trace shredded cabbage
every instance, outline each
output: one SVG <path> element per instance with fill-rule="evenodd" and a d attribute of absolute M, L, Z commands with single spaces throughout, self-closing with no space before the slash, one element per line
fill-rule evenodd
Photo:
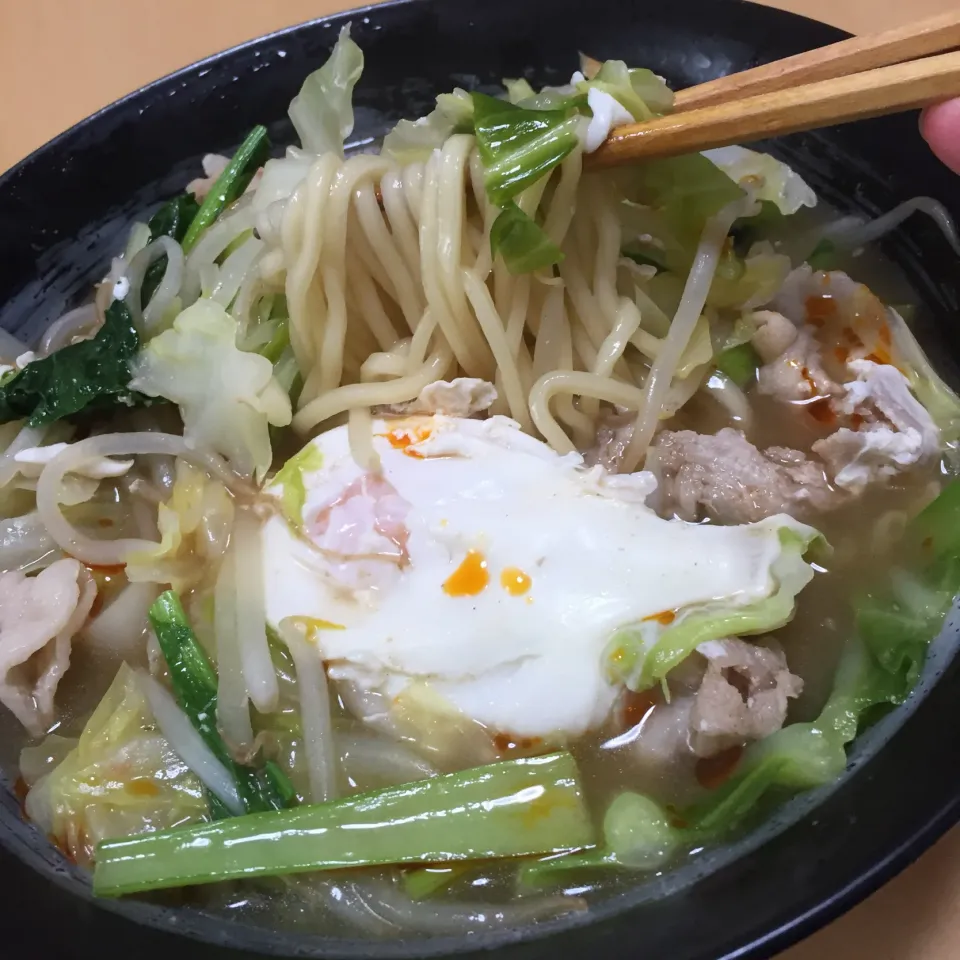
<path fill-rule="evenodd" d="M 89 864 L 98 842 L 110 838 L 139 835 L 205 819 L 208 809 L 201 784 L 155 727 L 153 718 L 132 669 L 124 664 L 82 733 L 76 746 L 51 772 L 41 776 L 27 794 L 26 813 L 45 832 L 55 837 L 67 854 L 79 864 Z"/>
<path fill-rule="evenodd" d="M 269 426 L 286 426 L 292 421 L 290 398 L 273 376 L 273 366 L 266 358 L 236 348 L 238 324 L 221 305 L 201 298 L 177 317 L 172 328 L 151 340 L 132 366 L 132 388 L 152 397 L 165 397 L 179 405 L 184 424 L 184 438 L 189 445 L 223 454 L 239 474 L 263 479 L 272 461 Z"/>
<path fill-rule="evenodd" d="M 273 479 L 272 487 L 281 486 L 280 497 L 284 516 L 294 527 L 298 527 L 303 523 L 302 511 L 306 499 L 305 474 L 317 472 L 323 467 L 323 453 L 317 445 L 310 443 L 286 462 Z"/>
<path fill-rule="evenodd" d="M 381 155 L 390 157 L 402 165 L 427 160 L 434 149 L 441 148 L 448 137 L 459 132 L 473 132 L 473 102 L 469 94 L 461 88 L 455 88 L 453 92 L 439 95 L 436 99 L 436 108 L 429 114 L 414 121 L 402 120 L 386 135 L 381 148 Z"/>
<path fill-rule="evenodd" d="M 591 89 L 597 89 L 611 95 L 638 121 L 653 119 L 654 115 L 667 113 L 672 110 L 674 97 L 673 93 L 662 78 L 645 68 L 629 69 L 624 61 L 608 60 L 603 63 L 592 80 L 581 80 L 576 86 L 579 91 L 587 92 Z"/>
<path fill-rule="evenodd" d="M 801 207 L 814 207 L 817 203 L 817 195 L 802 178 L 786 164 L 772 156 L 734 145 L 706 151 L 702 154 L 743 188 L 755 199 L 773 203 L 783 215 L 795 214 Z"/>
<path fill-rule="evenodd" d="M 769 243 L 757 243 L 752 246 L 745 260 L 735 258 L 738 268 L 734 276 L 719 268 L 714 277 L 707 300 L 708 305 L 718 308 L 737 308 L 741 310 L 752 310 L 769 303 L 780 289 L 792 268 L 790 257 L 775 252 Z"/>
<path fill-rule="evenodd" d="M 896 310 L 888 307 L 887 312 L 894 347 L 901 371 L 906 377 L 913 392 L 939 428 L 943 442 L 950 443 L 960 439 L 960 398 L 944 381 L 935 370 L 904 319 Z"/>
<path fill-rule="evenodd" d="M 337 41 L 327 61 L 305 79 L 300 91 L 290 104 L 288 112 L 304 150 L 317 156 L 332 152 L 343 158 L 344 141 L 353 130 L 354 120 L 352 100 L 354 86 L 362 73 L 364 61 L 362 50 L 350 37 L 350 24 L 342 28 Z"/>
<path fill-rule="evenodd" d="M 127 557 L 126 576 L 132 582 L 144 582 L 170 585 L 176 591 L 183 592 L 194 586 L 208 572 L 210 563 L 218 559 L 225 548 L 232 527 L 234 512 L 233 501 L 220 481 L 210 477 L 202 470 L 178 458 L 176 465 L 176 477 L 169 501 L 158 505 L 157 525 L 162 539 L 154 548 L 130 553 Z"/>

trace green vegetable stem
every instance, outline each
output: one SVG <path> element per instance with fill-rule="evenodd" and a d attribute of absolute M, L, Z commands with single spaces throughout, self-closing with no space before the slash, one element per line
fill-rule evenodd
<path fill-rule="evenodd" d="M 553 853 L 592 845 L 594 833 L 578 781 L 578 770 L 570 753 L 560 752 L 539 757 L 517 759 L 373 791 L 333 802 L 247 816 L 126 839 L 109 840 L 97 846 L 94 893 L 107 896 L 230 879 L 392 863 L 437 863 Z"/>
<path fill-rule="evenodd" d="M 202 234 L 217 218 L 223 210 L 243 193 L 259 167 L 263 165 L 269 157 L 270 143 L 265 126 L 257 125 L 248 135 L 213 185 L 193 219 L 182 240 L 184 252 L 189 252 Z"/>
<path fill-rule="evenodd" d="M 149 610 L 149 617 L 170 672 L 171 682 L 175 698 L 203 739 L 232 775 L 237 785 L 238 793 L 248 813 L 281 809 L 297 801 L 295 791 L 285 775 L 276 764 L 267 763 L 262 771 L 234 762 L 217 728 L 217 678 L 188 621 L 178 595 L 171 589 L 160 595 Z M 213 816 L 217 819 L 230 815 L 215 797 L 208 795 Z"/>

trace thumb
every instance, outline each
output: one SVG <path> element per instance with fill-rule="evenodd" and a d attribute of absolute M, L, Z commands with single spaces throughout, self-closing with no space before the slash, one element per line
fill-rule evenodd
<path fill-rule="evenodd" d="M 938 158 L 955 172 L 960 173 L 960 97 L 926 109 L 921 116 L 920 129 L 922 135 Z"/>

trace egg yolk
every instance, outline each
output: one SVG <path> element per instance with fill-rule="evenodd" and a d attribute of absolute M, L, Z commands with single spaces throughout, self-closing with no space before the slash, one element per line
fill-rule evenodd
<path fill-rule="evenodd" d="M 454 597 L 473 596 L 477 595 L 483 591 L 489 583 L 490 578 L 485 557 L 481 552 L 471 549 L 458 567 L 443 584 L 443 590 L 449 595 Z"/>
<path fill-rule="evenodd" d="M 530 576 L 518 568 L 514 567 L 505 567 L 501 573 L 500 579 L 501 585 L 511 596 L 520 596 L 526 593 L 530 588 L 532 582 Z"/>

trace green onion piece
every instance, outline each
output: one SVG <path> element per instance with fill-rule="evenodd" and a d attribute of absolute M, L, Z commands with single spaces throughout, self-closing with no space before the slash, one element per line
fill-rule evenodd
<path fill-rule="evenodd" d="M 718 369 L 729 377 L 737 386 L 744 388 L 755 380 L 760 363 L 760 359 L 752 345 L 748 343 L 742 343 L 720 352 L 716 359 L 716 365 Z"/>
<path fill-rule="evenodd" d="M 183 251 L 189 252 L 202 234 L 217 218 L 224 209 L 242 194 L 259 167 L 263 165 L 269 157 L 270 145 L 265 126 L 257 125 L 249 134 L 215 182 L 192 221 L 182 240 Z"/>
<path fill-rule="evenodd" d="M 501 256 L 511 274 L 528 273 L 560 262 L 564 256 L 559 247 L 551 241 L 539 225 L 511 201 L 504 208 L 492 225 L 490 238 L 492 254 Z"/>
<path fill-rule="evenodd" d="M 223 880 L 392 863 L 436 863 L 542 854 L 592 845 L 595 833 L 579 787 L 577 766 L 570 753 L 560 752 L 534 758 L 521 758 L 365 793 L 333 802 L 247 816 L 141 836 L 105 841 L 97 846 L 93 891 L 102 897 Z"/>

